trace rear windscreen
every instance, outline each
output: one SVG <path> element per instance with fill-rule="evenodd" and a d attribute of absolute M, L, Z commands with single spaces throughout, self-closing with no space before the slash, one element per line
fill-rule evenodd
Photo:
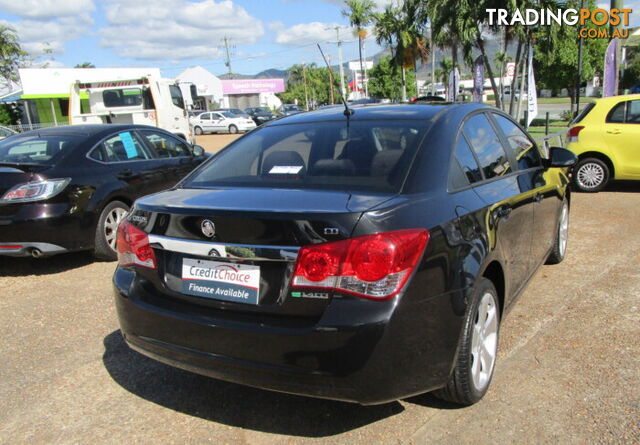
<path fill-rule="evenodd" d="M 385 192 L 399 192 L 426 128 L 426 121 L 359 121 L 349 122 L 345 121 L 271 126 L 255 131 L 238 140 L 189 178 L 182 187 L 246 186 L 251 187 L 290 188 L 334 189 Z"/>
<path fill-rule="evenodd" d="M 41 164 L 48 165 L 54 162 L 56 158 L 60 156 L 65 152 L 71 150 L 80 142 L 81 138 L 77 136 L 67 135 L 19 135 L 0 141 L 0 163 L 31 164 Z"/>
<path fill-rule="evenodd" d="M 596 103 L 588 103 L 586 106 L 571 123 L 570 125 L 574 125 L 582 121 L 589 113 L 594 107 Z"/>

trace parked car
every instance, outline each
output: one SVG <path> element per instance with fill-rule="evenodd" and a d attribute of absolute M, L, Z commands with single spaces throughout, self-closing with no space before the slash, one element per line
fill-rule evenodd
<path fill-rule="evenodd" d="M 573 173 L 573 184 L 579 190 L 585 192 L 596 192 L 601 190 L 612 180 L 640 180 L 640 126 L 640 94 L 634 95 L 615 96 L 596 100 L 592 103 L 587 104 L 577 118 L 571 123 L 567 136 L 568 143 L 567 147 L 578 156 L 579 161 Z"/>
<path fill-rule="evenodd" d="M 117 310 L 124 339 L 134 349 L 157 360 L 204 375 L 271 390 L 369 404 L 383 403 L 434 389 L 439 397 L 462 404 L 476 403 L 487 391 L 494 371 L 500 322 L 542 263 L 558 263 L 566 256 L 570 197 L 566 169 L 576 157 L 562 148 L 551 149 L 551 158 L 543 160 L 533 140 L 503 111 L 477 104 L 452 105 L 387 105 L 354 107 L 352 115 L 339 108 L 301 114 L 268 123 L 232 143 L 184 179 L 175 189 L 139 199 L 118 232 L 119 263 L 113 279 Z"/>
<path fill-rule="evenodd" d="M 206 158 L 202 147 L 192 146 L 173 134 L 155 127 L 137 125 L 114 124 L 57 127 L 22 133 L 0 142 L 0 255 L 40 257 L 70 251 L 93 250 L 98 258 L 112 260 L 116 258 L 115 246 L 117 226 L 134 200 L 143 195 L 160 191 L 171 187 Z"/>
<path fill-rule="evenodd" d="M 250 118 L 239 117 L 229 112 L 214 112 L 203 113 L 199 115 L 191 121 L 195 134 L 200 135 L 207 133 L 226 133 L 235 134 L 241 131 L 250 131 L 256 127 L 255 122 Z"/>
<path fill-rule="evenodd" d="M 245 111 L 248 115 L 249 114 L 256 124 L 256 125 L 260 125 L 264 123 L 274 119 L 276 117 L 273 113 L 270 108 L 266 107 L 255 107 L 251 108 L 246 108 Z"/>
<path fill-rule="evenodd" d="M 214 110 L 217 112 L 228 112 L 235 115 L 239 117 L 248 118 L 252 117 L 249 114 L 242 110 L 238 108 L 221 108 Z"/>
<path fill-rule="evenodd" d="M 4 139 L 10 136 L 17 134 L 17 132 L 8 127 L 0 126 L 0 140 Z"/>
<path fill-rule="evenodd" d="M 300 113 L 303 111 L 298 105 L 294 104 L 284 104 L 279 107 L 278 111 L 279 111 L 280 115 L 285 116 L 289 116 L 295 114 Z"/>

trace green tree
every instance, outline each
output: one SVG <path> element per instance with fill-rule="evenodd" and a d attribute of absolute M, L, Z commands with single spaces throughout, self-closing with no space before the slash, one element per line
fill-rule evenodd
<path fill-rule="evenodd" d="M 364 72 L 362 52 L 362 41 L 366 38 L 367 34 L 365 27 L 370 24 L 374 17 L 374 13 L 373 10 L 376 4 L 371 0 L 345 0 L 345 4 L 348 9 L 342 9 L 342 15 L 348 18 L 352 27 L 354 28 L 358 37 L 360 68 L 362 74 L 364 77 Z"/>
<path fill-rule="evenodd" d="M 575 100 L 575 89 L 578 61 L 578 25 L 572 26 L 553 24 L 548 31 L 556 36 L 552 39 L 539 38 L 534 47 L 534 67 L 536 79 L 539 87 L 547 88 L 557 92 L 566 87 L 571 97 L 572 110 Z M 608 43 L 607 39 L 593 38 L 595 39 L 583 39 L 583 43 L 581 75 L 581 82 L 591 79 L 594 75 L 603 73 L 604 56 Z M 588 21 L 585 27 L 606 29 L 606 26 L 598 27 Z M 595 2 L 591 1 L 588 7 L 591 9 L 595 8 Z M 567 7 L 575 7 L 576 5 L 569 1 Z"/>
<path fill-rule="evenodd" d="M 627 89 L 632 87 L 640 83 L 640 49 L 636 47 L 631 48 L 627 48 L 627 58 L 628 62 L 626 67 L 624 73 L 622 81 L 622 88 Z"/>
<path fill-rule="evenodd" d="M 402 76 L 400 70 L 392 61 L 391 57 L 387 56 L 380 59 L 376 65 L 369 71 L 369 92 L 372 97 L 387 98 L 395 101 L 399 101 L 403 99 L 403 91 Z M 417 93 L 415 86 L 415 79 L 412 70 L 406 73 L 407 95 L 416 97 Z"/>
<path fill-rule="evenodd" d="M 328 68 L 318 68 L 316 64 L 305 65 L 297 64 L 289 68 L 286 91 L 277 95 L 285 103 L 292 103 L 296 102 L 302 107 L 311 109 L 318 105 L 330 103 L 331 97 L 331 86 L 329 72 Z M 332 73 L 333 87 L 336 92 L 339 88 L 339 81 L 336 75 Z"/>
<path fill-rule="evenodd" d="M 9 104 L 0 104 L 0 125 L 16 125 L 20 117 L 20 113 L 17 108 L 13 105 Z"/>
<path fill-rule="evenodd" d="M 19 42 L 17 33 L 12 27 L 5 25 L 0 25 L 0 80 L 5 83 L 16 82 L 18 79 L 18 68 L 27 55 L 27 53 L 23 51 Z"/>
<path fill-rule="evenodd" d="M 392 63 L 397 67 L 402 67 L 403 100 L 407 99 L 407 84 L 405 72 L 405 68 L 413 68 L 415 72 L 417 58 L 425 62 L 429 55 L 429 45 L 424 36 L 425 32 L 426 15 L 423 2 L 416 0 L 405 0 L 400 7 L 391 5 L 387 6 L 383 13 L 375 14 L 375 31 L 378 44 L 383 44 L 390 48 L 392 53 Z"/>

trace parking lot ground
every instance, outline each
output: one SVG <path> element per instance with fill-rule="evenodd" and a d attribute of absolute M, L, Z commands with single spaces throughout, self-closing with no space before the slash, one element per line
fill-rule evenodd
<path fill-rule="evenodd" d="M 0 259 L 0 337 L 3 343 L 0 364 L 0 443 L 15 444 L 100 443 L 226 443 L 269 444 L 320 442 L 343 443 L 640 443 L 640 196 L 640 185 L 617 185 L 602 194 L 573 194 L 568 258 L 558 266 L 543 266 L 503 323 L 496 375 L 485 400 L 472 407 L 458 408 L 425 395 L 380 406 L 367 407 L 269 392 L 210 379 L 165 366 L 128 349 L 120 336 L 111 294 L 112 263 L 94 262 L 89 254 L 70 254 L 38 261 L 30 259 Z"/>
<path fill-rule="evenodd" d="M 201 145 L 207 152 L 211 153 L 215 153 L 242 135 L 240 134 L 209 134 L 203 135 L 196 136 L 196 144 Z"/>

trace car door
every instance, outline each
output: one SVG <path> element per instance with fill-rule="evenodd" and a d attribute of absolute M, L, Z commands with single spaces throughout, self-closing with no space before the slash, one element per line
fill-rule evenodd
<path fill-rule="evenodd" d="M 213 112 L 210 114 L 212 115 L 212 119 L 211 123 L 212 127 L 212 131 L 219 132 L 226 131 L 227 129 L 227 124 L 226 119 L 221 113 Z"/>
<path fill-rule="evenodd" d="M 616 177 L 623 176 L 640 176 L 640 145 L 637 140 L 640 140 L 640 100 L 623 101 L 613 107 L 607 116 L 603 128 L 603 137 L 610 151 L 612 151 L 616 159 L 616 163 L 620 171 L 616 173 Z"/>
<path fill-rule="evenodd" d="M 108 181 L 113 184 L 109 186 L 110 192 L 117 191 L 132 199 L 164 189 L 164 175 L 161 168 L 153 154 L 137 136 L 131 131 L 121 131 L 106 138 L 88 153 L 89 158 L 101 164 L 108 174 L 107 176 L 99 175 L 99 177 L 108 177 Z"/>
<path fill-rule="evenodd" d="M 483 182 L 478 183 L 474 189 L 487 206 L 486 223 L 490 231 L 491 243 L 500 249 L 506 271 L 507 295 L 512 295 L 519 290 L 529 277 L 531 271 L 530 256 L 533 232 L 533 212 L 532 187 L 520 179 L 520 175 L 513 167 L 515 161 L 506 151 L 499 133 L 486 112 L 471 115 L 462 126 L 462 134 L 473 152 L 483 177 Z"/>
<path fill-rule="evenodd" d="M 530 266 L 532 270 L 545 260 L 548 253 L 555 241 L 557 225 L 562 202 L 562 197 L 559 192 L 560 180 L 557 170 L 548 170 L 544 168 L 539 150 L 534 141 L 514 122 L 509 117 L 496 113 L 491 113 L 503 137 L 503 142 L 516 162 L 519 186 L 528 201 L 533 201 L 533 217 L 532 234 L 533 238 L 530 259 Z"/>
<path fill-rule="evenodd" d="M 140 136 L 146 143 L 159 159 L 165 173 L 165 183 L 164 188 L 168 188 L 172 187 L 202 162 L 203 158 L 194 157 L 192 151 L 186 142 L 177 137 L 163 132 L 152 130 L 138 130 Z"/>
<path fill-rule="evenodd" d="M 203 113 L 198 116 L 198 123 L 201 127 L 203 131 L 205 133 L 213 131 L 211 123 L 211 113 Z"/>

